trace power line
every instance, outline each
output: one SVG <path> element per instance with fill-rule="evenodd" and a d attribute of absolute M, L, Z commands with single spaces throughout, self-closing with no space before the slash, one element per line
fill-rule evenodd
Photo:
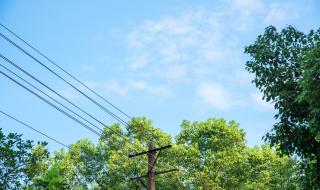
<path fill-rule="evenodd" d="M 129 126 L 129 124 L 118 116 L 113 113 L 109 110 L 94 100 L 65 79 L 58 74 L 40 61 L 33 56 L 21 47 L 4 35 L 4 34 L 0 33 L 0 36 L 20 50 L 39 64 L 48 70 L 60 79 L 67 83 L 69 85 L 92 102 L 111 116 L 115 119 L 121 123 L 126 126 Z M 110 102 L 97 93 L 82 82 L 53 61 L 34 47 L 30 44 L 24 40 L 12 31 L 0 23 L 0 25 L 32 49 L 38 53 L 65 73 L 78 82 L 93 93 L 123 114 L 127 116 L 129 119 L 133 119 L 129 115 L 122 111 Z M 116 132 L 118 136 L 123 138 L 126 140 L 128 140 L 125 136 L 121 134 Z M 110 128 L 113 132 L 115 132 L 115 131 Z M 141 149 L 140 146 L 139 149 Z"/>
<path fill-rule="evenodd" d="M 48 57 L 48 56 L 44 54 L 39 50 L 26 41 L 21 37 L 7 27 L 0 23 L 0 27 L 1 26 L 13 35 L 24 43 L 36 52 L 46 59 L 51 63 L 62 71 L 69 76 L 86 88 L 97 96 L 103 100 L 118 111 L 127 117 L 127 118 L 131 119 L 133 118 L 113 104 L 105 98 L 91 88 L 89 87 L 81 81 L 76 77 L 69 72 L 64 69 L 59 65 Z"/>
<path fill-rule="evenodd" d="M 64 97 L 60 94 L 44 83 L 22 68 L 12 61 L 10 60 L 0 53 L 0 57 L 4 60 L 12 65 L 28 76 L 36 81 L 63 99 L 80 110 L 87 115 L 99 123 L 104 127 L 108 128 L 109 129 L 118 136 L 122 138 L 125 138 L 125 136 L 120 133 L 119 133 L 93 116 L 76 105 L 66 98 Z M 7 69 L 6 67 L 3 68 Z M 97 129 L 101 130 L 100 128 Z M 99 136 L 101 136 L 100 133 Z"/>
<path fill-rule="evenodd" d="M 49 68 L 44 64 L 29 53 L 21 47 L 15 43 L 7 37 L 4 34 L 0 33 L 0 36 L 13 45 L 21 51 L 27 55 L 41 65 L 51 72 L 59 78 L 68 84 L 95 104 L 117 120 L 126 126 L 129 126 L 129 124 L 105 108 L 100 104 L 93 100 L 92 98 L 85 94 L 80 90 L 70 83 L 64 79 L 59 75 Z M 58 67 L 58 65 L 51 60 L 46 56 L 43 54 L 38 50 L 24 40 L 2 24 L 0 22 L 0 25 L 8 31 L 26 44 L 31 48 L 54 64 Z M 108 126 L 89 115 L 90 117 L 94 119 L 101 124 L 107 127 L 112 131 L 118 135 L 118 136 L 128 140 L 124 135 L 119 133 L 108 127 Z M 25 71 L 15 64 L 13 64 L 14 66 L 41 84 L 44 85 L 50 90 L 47 86 Z M 0 56 L 10 63 L 12 64 L 12 62 L 0 54 Z M 75 106 L 77 106 L 64 98 L 60 96 L 62 98 L 70 103 Z M 129 117 L 131 120 L 131 117 L 126 114 L 122 111 L 118 110 Z M 63 71 L 67 73 L 65 74 L 71 74 L 65 71 L 65 70 Z M 61 70 L 64 69 L 59 66 Z M 75 80 L 77 79 L 73 76 Z M 77 82 L 81 82 L 80 80 Z M 114 107 L 118 109 L 120 108 Z M 56 93 L 53 91 L 52 91 L 52 92 Z M 105 100 L 105 101 L 109 102 L 106 100 Z M 99 97 L 102 98 L 104 97 Z"/>
<path fill-rule="evenodd" d="M 48 86 L 26 71 L 20 67 L 12 61 L 7 58 L 0 53 L 0 57 L 24 73 L 30 77 L 35 80 L 39 83 L 47 88 L 51 91 L 56 94 L 60 97 L 67 101 L 71 104 L 87 114 L 88 114 L 88 113 L 83 110 L 74 104 L 64 97 Z M 100 121 L 95 118 L 91 115 L 89 114 L 89 116 L 93 118 L 101 124 L 108 128 L 109 129 L 118 136 L 122 138 L 126 141 L 130 143 L 129 139 L 124 135 L 114 130 L 110 127 L 106 125 L 105 125 Z M 147 152 L 148 155 L 151 153 Z M 140 146 L 139 148 L 141 150 L 142 150 Z M 27 90 L 30 92 L 29 90 L 25 88 Z"/>
<path fill-rule="evenodd" d="M 82 109 L 78 106 L 71 102 L 71 101 L 64 97 L 60 94 L 44 83 L 22 68 L 12 61 L 10 60 L 0 53 L 0 57 L 4 60 L 18 69 L 22 72 L 27 75 L 31 78 L 39 83 L 66 101 L 77 108 L 90 117 L 98 122 L 103 126 L 108 128 L 109 129 L 118 136 L 122 138 L 126 138 L 125 137 L 123 134 L 119 133 L 96 118 Z"/>
<path fill-rule="evenodd" d="M 72 110 L 66 106 L 49 95 L 43 91 L 26 80 L 18 75 L 14 72 L 6 67 L 0 63 L 0 67 L 4 68 L 6 70 L 12 74 L 17 77 L 21 80 L 28 84 L 38 91 L 42 93 L 44 95 L 60 105 L 61 106 L 63 107 L 77 116 L 88 123 L 102 132 L 102 129 L 98 127 L 83 117 Z"/>
<path fill-rule="evenodd" d="M 70 147 L 67 145 L 61 142 L 38 130 L 23 122 L 10 115 L 9 114 L 4 112 L 5 111 L 0 110 L 0 114 L 1 113 L 6 116 L 25 126 L 34 131 L 42 135 L 55 142 L 69 149 Z"/>
<path fill-rule="evenodd" d="M 0 57 L 10 64 L 12 65 L 31 78 L 39 83 L 43 86 L 48 89 L 55 94 L 75 107 L 79 110 L 86 114 L 88 116 L 96 121 L 101 125 L 104 127 L 105 127 L 109 128 L 112 132 L 117 133 L 116 131 L 115 131 L 107 125 L 102 122 L 95 117 L 90 114 L 72 102 L 50 87 L 43 82 L 38 79 L 28 72 L 22 68 L 12 61 L 10 60 L 0 53 Z M 100 127 L 99 130 L 101 130 Z"/>
<path fill-rule="evenodd" d="M 39 98 L 43 101 L 48 104 L 52 107 L 54 108 L 65 115 L 79 124 L 92 132 L 100 137 L 101 137 L 101 134 L 87 125 L 71 115 L 62 109 L 52 103 L 38 94 L 22 84 L 8 75 L 6 74 L 2 71 L 0 71 L 0 75 L 1 74 L 17 84 L 21 87 L 23 88 L 34 95 Z"/>
<path fill-rule="evenodd" d="M 88 116 L 101 124 L 101 125 L 106 126 L 106 124 L 105 124 L 87 112 L 69 100 L 53 89 L 37 78 L 35 77 L 31 74 L 6 57 L 0 53 L 0 57 L 7 62 L 12 65 L 19 70 L 37 82 L 55 94 L 75 107 L 79 110 L 86 114 Z M 99 130 L 101 130 L 100 127 Z"/>
<path fill-rule="evenodd" d="M 74 120 L 78 123 L 85 127 L 92 132 L 93 132 L 99 136 L 101 137 L 101 134 L 97 134 L 93 129 L 91 130 L 90 130 L 91 128 L 75 118 L 70 115 L 47 100 L 42 97 L 38 94 L 34 92 L 17 81 L 12 78 L 6 74 L 4 73 L 0 70 L 0 74 L 4 75 L 5 76 L 17 84 L 31 93 L 47 103 L 48 104 L 56 109 L 69 117 Z M 11 73 L 18 77 L 20 79 L 27 83 L 38 90 L 46 95 L 45 93 L 33 85 L 31 84 L 21 77 L 16 75 L 15 73 L 5 67 L 1 64 L 0 65 L 0 66 L 6 69 Z M 124 139 L 124 140 L 129 142 L 129 138 L 128 140 L 123 134 L 117 133 L 116 134 L 120 137 Z M 144 153 L 150 156 L 154 157 L 155 156 L 151 154 L 148 151 Z M 111 128 L 108 129 L 110 129 L 114 132 L 115 131 Z M 153 166 L 149 163 L 148 164 L 149 166 Z M 141 149 L 140 146 L 139 149 Z M 127 150 L 129 150 L 128 148 Z"/>
<path fill-rule="evenodd" d="M 50 59 L 49 57 L 44 54 L 39 50 L 26 41 L 21 37 L 7 27 L 0 23 L 0 27 L 1 25 L 2 27 L 13 35 L 36 52 L 53 64 L 55 66 L 79 83 L 90 91 L 103 100 L 111 106 L 130 119 L 132 119 L 133 118 L 119 108 L 113 104 L 105 98 L 103 97 L 98 93 L 89 87 L 73 75 L 69 72 L 64 69 L 59 65 L 55 62 Z"/>
<path fill-rule="evenodd" d="M 73 75 L 64 69 L 56 63 L 53 61 L 47 56 L 42 53 L 37 49 L 23 39 L 12 31 L 0 23 L 1 26 L 8 31 L 13 35 L 24 43 L 43 57 L 70 77 L 79 83 L 94 94 L 114 108 L 124 115 L 130 119 L 133 119 L 130 116 L 121 110 L 99 94 L 89 87 L 82 82 Z M 38 60 L 33 56 L 25 50 L 6 37 L 6 36 L 1 33 L 0 34 L 1 36 L 9 42 L 27 55 L 34 60 L 44 67 L 56 76 L 68 84 L 96 105 L 114 118 L 121 123 L 127 126 L 128 126 L 128 123 L 100 104 L 84 93 L 55 72 L 51 69 Z M 128 140 L 124 135 L 117 133 L 118 136 L 122 136 L 125 140 Z M 148 152 L 146 153 L 150 156 Z"/>
<path fill-rule="evenodd" d="M 17 48 L 25 54 L 31 58 L 35 61 L 53 74 L 60 79 L 66 83 L 70 86 L 88 99 L 97 106 L 108 114 L 115 119 L 124 125 L 128 125 L 128 123 L 112 112 L 99 103 L 83 92 L 65 79 L 47 66 L 32 55 L 29 53 L 24 49 L 11 40 L 6 36 L 4 34 L 0 33 L 0 36 L 8 42 Z"/>
<path fill-rule="evenodd" d="M 11 70 L 6 67 L 0 63 L 0 67 L 4 68 L 5 69 L 12 74 L 28 84 L 48 97 L 54 101 L 70 111 L 80 117 L 79 115 L 78 115 L 68 108 L 44 92 L 29 82 L 15 73 Z M 122 134 L 117 132 L 110 127 L 108 126 L 104 126 L 108 128 L 114 133 L 118 136 L 126 141 L 130 141 Z M 5 57 L 0 53 L 0 57 L 6 61 L 10 63 L 14 64 L 14 66 L 18 66 L 16 64 Z M 20 70 L 27 73 L 25 74 L 31 75 L 28 73 L 20 67 L 19 66 L 19 70 Z M 20 86 L 24 88 L 24 86 L 16 82 L 18 81 L 13 81 L 15 82 Z M 0 72 L 2 75 L 3 73 L 0 70 Z M 83 119 L 86 121 L 88 121 L 84 119 L 85 118 L 81 118 Z M 46 84 L 40 83 L 44 85 Z M 30 92 L 29 90 L 25 88 L 27 90 Z M 6 75 L 5 75 L 5 76 L 9 77 Z M 35 93 L 34 95 L 36 95 L 38 97 Z M 37 81 L 40 82 L 42 81 Z M 32 75 L 31 77 L 33 77 Z"/>

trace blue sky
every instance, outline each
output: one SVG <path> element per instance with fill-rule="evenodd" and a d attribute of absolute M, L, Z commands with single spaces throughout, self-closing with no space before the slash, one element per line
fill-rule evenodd
<path fill-rule="evenodd" d="M 251 82 L 252 77 L 245 70 L 245 63 L 248 58 L 243 52 L 245 46 L 251 44 L 267 25 L 274 25 L 281 28 L 291 24 L 303 32 L 319 28 L 320 12 L 319 14 L 320 3 L 314 0 L 299 1 L 295 0 L 280 1 L 244 0 L 210 1 L 112 1 L 13 1 L 5 0 L 0 2 L 0 22 L 10 28 L 47 55 L 127 113 L 133 116 L 146 116 L 152 120 L 155 126 L 175 136 L 180 130 L 179 125 L 184 118 L 193 121 L 205 120 L 210 117 L 223 118 L 238 121 L 247 134 L 248 144 L 252 146 L 261 143 L 261 137 L 272 128 L 274 111 L 272 105 L 261 100 L 261 95 Z M 96 137 L 67 118 L 14 84 L 4 77 L 0 77 L 0 109 L 9 113 L 38 129 L 45 132 L 67 144 L 72 143 L 81 138 L 89 138 L 95 141 Z M 112 124 L 116 121 L 105 114 L 62 82 L 0 38 L 0 52 L 17 63 L 76 103 L 108 124 Z M 24 134 L 25 138 L 36 140 L 46 140 L 41 136 L 0 115 L 0 126 L 6 132 L 16 132 Z M 59 149 L 59 145 L 49 141 L 50 150 Z M 10 35 L 1 29 L 2 33 Z"/>

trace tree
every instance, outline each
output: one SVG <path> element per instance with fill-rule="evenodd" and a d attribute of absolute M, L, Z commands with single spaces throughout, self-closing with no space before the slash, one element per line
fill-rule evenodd
<path fill-rule="evenodd" d="M 186 151 L 191 148 L 195 150 L 197 156 L 187 162 L 186 169 L 193 171 L 188 175 L 192 174 L 189 178 L 192 182 L 187 189 L 241 189 L 241 181 L 245 181 L 244 176 L 245 172 L 241 166 L 241 164 L 245 161 L 242 154 L 246 146 L 245 139 L 245 135 L 243 130 L 239 129 L 239 124 L 233 121 L 228 123 L 222 119 L 208 119 L 207 121 L 190 123 L 189 121 L 184 121 L 181 126 L 182 130 L 176 139 L 178 144 L 183 146 Z M 197 166 L 193 164 L 197 162 Z"/>
<path fill-rule="evenodd" d="M 129 124 L 126 132 L 116 124 L 111 126 L 112 131 L 108 128 L 104 129 L 103 136 L 96 145 L 86 139 L 81 140 L 72 145 L 68 152 L 62 151 L 56 153 L 52 160 L 60 168 L 61 173 L 71 189 L 109 189 L 116 190 L 133 189 L 140 184 L 129 179 L 132 175 L 147 175 L 147 157 L 129 159 L 128 154 L 147 149 L 147 142 L 154 141 L 158 147 L 170 144 L 174 147 L 161 153 L 161 157 L 157 163 L 157 171 L 179 167 L 179 171 L 157 176 L 157 189 L 184 189 L 193 190 L 216 189 L 270 189 L 274 190 L 281 189 L 299 189 L 300 177 L 297 168 L 297 161 L 289 157 L 281 157 L 273 150 L 267 146 L 252 148 L 246 147 L 245 132 L 239 128 L 239 124 L 233 121 L 227 122 L 223 119 L 217 119 L 211 118 L 206 121 L 198 122 L 183 121 L 180 134 L 175 138 L 175 143 L 171 136 L 152 126 L 151 121 L 144 118 L 134 118 Z M 114 131 L 123 136 L 119 137 Z"/>
<path fill-rule="evenodd" d="M 54 190 L 66 190 L 70 189 L 70 187 L 68 183 L 66 178 L 61 169 L 61 167 L 56 164 L 55 164 L 46 170 L 46 171 L 43 175 L 39 176 L 33 178 L 33 184 L 28 187 L 28 189 L 35 189 Z"/>
<path fill-rule="evenodd" d="M 319 102 L 320 94 L 320 44 L 317 44 L 316 46 L 306 53 L 306 55 L 302 58 L 301 73 L 301 77 L 298 82 L 302 89 L 302 93 L 298 96 L 298 101 L 303 102 L 307 102 L 309 106 L 307 112 L 309 113 L 308 124 L 308 128 L 315 137 L 313 141 L 316 141 L 314 147 L 310 146 L 311 150 L 308 153 L 307 162 L 304 166 L 306 171 L 306 178 L 305 182 L 308 187 L 314 187 L 320 188 L 320 147 L 319 149 L 320 141 L 320 106 Z"/>
<path fill-rule="evenodd" d="M 249 148 L 246 146 L 245 135 L 244 131 L 239 128 L 239 124 L 234 121 L 228 123 L 223 119 L 208 119 L 207 121 L 191 123 L 185 120 L 182 125 L 182 130 L 177 137 L 177 143 L 184 146 L 185 150 L 194 149 L 196 153 L 192 160 L 186 161 L 182 160 L 181 166 L 184 162 L 186 169 L 190 171 L 189 176 L 187 181 L 191 182 L 186 189 L 274 189 L 299 189 L 300 178 L 296 160 L 288 157 L 281 157 L 273 150 L 269 146 L 265 145 L 261 147 Z"/>
<path fill-rule="evenodd" d="M 27 141 L 22 140 L 20 135 L 13 133 L 9 133 L 6 137 L 6 135 L 2 133 L 2 129 L 0 127 L 0 187 L 7 189 L 18 189 L 22 187 L 22 182 L 27 179 L 26 173 L 25 173 L 24 169 L 30 155 L 30 152 L 32 148 L 32 141 L 27 140 Z"/>
<path fill-rule="evenodd" d="M 72 176 L 76 173 L 76 177 L 70 182 L 73 183 L 73 187 L 81 188 L 106 189 L 120 190 L 125 189 L 134 189 L 137 184 L 128 178 L 139 171 L 142 176 L 146 174 L 147 159 L 143 159 L 140 161 L 128 158 L 128 154 L 136 151 L 140 151 L 147 148 L 146 145 L 148 141 L 152 140 L 158 143 L 157 146 L 171 144 L 171 139 L 170 135 L 161 132 L 160 130 L 153 127 L 150 121 L 145 118 L 140 119 L 133 119 L 127 129 L 127 134 L 122 130 L 118 124 L 116 124 L 104 129 L 103 136 L 96 145 L 86 139 L 80 140 L 71 146 L 69 151 L 66 154 L 56 153 L 54 158 L 56 163 L 66 163 L 65 168 L 73 168 L 70 170 L 66 170 L 68 176 Z M 121 133 L 123 136 L 116 135 Z M 163 163 L 163 165 L 168 165 L 167 163 Z"/>
<path fill-rule="evenodd" d="M 42 175 L 45 174 L 48 169 L 49 165 L 49 158 L 50 154 L 47 148 L 46 147 L 47 143 L 39 143 L 38 146 L 36 146 L 32 148 L 29 156 L 28 157 L 27 162 L 25 166 L 25 172 L 28 178 L 30 183 L 31 183 L 34 178 Z M 29 185 L 28 183 L 25 185 Z"/>
<path fill-rule="evenodd" d="M 245 53 L 249 54 L 251 58 L 246 64 L 246 69 L 255 75 L 253 82 L 256 86 L 263 93 L 263 97 L 266 101 L 273 102 L 278 114 L 275 115 L 276 121 L 272 130 L 265 136 L 265 140 L 278 149 L 282 154 L 293 155 L 299 155 L 303 160 L 305 167 L 306 182 L 305 187 L 310 189 L 315 188 L 320 189 L 320 143 L 319 139 L 320 135 L 319 99 L 320 95 L 319 87 L 320 83 L 319 78 L 319 59 L 320 29 L 316 31 L 312 31 L 307 35 L 289 26 L 278 32 L 275 27 L 270 26 L 265 29 L 264 35 L 259 35 L 255 42 L 245 48 Z"/>
<path fill-rule="evenodd" d="M 10 133 L 6 136 L 0 127 L 0 187 L 4 189 L 20 189 L 24 187 L 31 182 L 34 175 L 37 175 L 41 166 L 42 165 L 38 162 L 43 156 L 48 157 L 48 151 L 44 148 L 47 143 L 38 143 L 38 146 L 34 147 L 32 141 L 28 140 L 24 140 L 20 137 L 23 136 L 15 133 Z M 42 171 L 47 169 L 42 167 Z M 39 155 L 39 151 L 41 148 L 41 152 Z"/>

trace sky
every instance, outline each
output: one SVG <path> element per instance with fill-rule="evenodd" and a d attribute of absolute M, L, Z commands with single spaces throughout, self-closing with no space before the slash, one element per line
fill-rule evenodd
<path fill-rule="evenodd" d="M 279 29 L 291 25 L 306 33 L 313 29 L 318 29 L 320 22 L 320 2 L 313 0 L 300 1 L 296 0 L 256 0 L 192 1 L 175 0 L 151 1 L 144 0 L 132 1 L 61 1 L 43 1 L 37 0 L 23 1 L 1 0 L 0 5 L 0 22 L 18 34 L 53 60 L 129 115 L 137 117 L 145 116 L 153 121 L 154 126 L 174 136 L 179 133 L 181 122 L 185 119 L 192 121 L 201 121 L 211 118 L 222 118 L 239 122 L 241 128 L 245 130 L 249 146 L 260 145 L 264 134 L 271 129 L 275 122 L 273 105 L 262 100 L 262 95 L 250 81 L 254 78 L 245 69 L 245 62 L 250 59 L 244 52 L 245 46 L 252 44 L 259 34 L 263 34 L 264 28 L 272 24 Z M 82 138 L 89 138 L 96 143 L 97 137 L 68 118 L 3 76 L 0 76 L 0 110 L 4 111 L 37 129 L 44 132 L 66 144 L 71 144 Z M 0 53 L 16 63 L 104 122 L 109 125 L 117 122 L 49 72 L 1 38 L 0 43 Z M 48 141 L 50 150 L 58 150 L 62 147 L 0 114 L 0 127 L 5 133 L 12 132 L 23 134 L 23 138 L 38 141 Z M 0 32 L 15 40 L 19 45 L 23 45 L 1 27 Z M 125 120 L 125 117 L 108 105 L 103 104 Z M 49 62 L 37 55 L 39 59 L 58 72 Z M 92 94 L 68 78 L 75 85 L 94 97 Z M 5 61 L 0 60 L 1 64 L 9 66 Z M 36 55 L 31 49 L 24 45 L 26 49 Z M 10 67 L 17 73 L 22 74 Z"/>

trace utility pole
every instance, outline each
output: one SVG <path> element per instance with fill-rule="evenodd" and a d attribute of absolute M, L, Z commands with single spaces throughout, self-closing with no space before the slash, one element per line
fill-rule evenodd
<path fill-rule="evenodd" d="M 141 176 L 137 176 L 131 177 L 132 180 L 136 180 L 140 182 L 147 190 L 156 190 L 155 180 L 156 176 L 157 175 L 166 173 L 171 172 L 178 171 L 178 169 L 173 169 L 164 171 L 156 172 L 156 163 L 162 151 L 162 150 L 173 147 L 171 146 L 173 145 L 163 146 L 165 147 L 156 148 L 154 142 L 149 142 L 148 145 L 148 151 L 146 151 L 134 154 L 130 154 L 129 157 L 130 158 L 131 158 L 142 155 L 147 154 L 148 158 L 148 170 L 147 175 Z M 148 185 L 147 185 L 143 182 L 142 178 L 144 178 L 147 177 L 148 179 Z M 156 155 L 157 151 L 158 153 L 156 157 Z"/>
<path fill-rule="evenodd" d="M 157 152 L 153 151 L 148 154 L 148 190 L 155 190 L 155 160 L 156 162 L 155 153 Z M 148 149 L 149 151 L 155 149 L 155 144 L 153 142 L 149 142 L 149 149 Z"/>

